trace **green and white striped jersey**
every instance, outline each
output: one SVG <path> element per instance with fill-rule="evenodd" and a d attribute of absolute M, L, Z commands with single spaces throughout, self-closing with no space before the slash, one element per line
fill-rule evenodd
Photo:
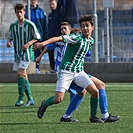
<path fill-rule="evenodd" d="M 28 42 L 34 39 L 38 40 L 40 39 L 40 35 L 34 23 L 26 19 L 24 20 L 24 24 L 20 26 L 18 23 L 18 21 L 16 21 L 10 25 L 9 36 L 8 34 L 8 39 L 11 39 L 13 43 L 14 49 L 14 53 L 15 61 L 18 62 L 23 61 L 27 61 L 34 60 L 34 56 L 33 45 L 32 45 L 25 51 L 22 50 L 22 46 Z"/>
<path fill-rule="evenodd" d="M 64 40 L 65 43 L 68 43 L 67 46 L 64 57 L 63 57 L 62 61 L 59 66 L 59 70 L 66 70 L 72 72 L 80 72 L 82 71 L 84 66 L 83 67 L 84 63 L 84 58 L 86 54 L 90 48 L 94 43 L 94 39 L 92 37 L 88 40 L 84 37 L 82 33 L 77 33 L 79 34 L 74 34 L 66 35 L 62 36 Z"/>

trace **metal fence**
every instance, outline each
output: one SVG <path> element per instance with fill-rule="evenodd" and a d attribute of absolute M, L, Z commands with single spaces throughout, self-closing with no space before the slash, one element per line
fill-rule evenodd
<path fill-rule="evenodd" d="M 96 0 L 97 13 L 98 19 L 98 50 L 97 48 L 98 56 L 98 62 L 133 62 L 133 4 L 132 0 L 121 0 L 114 0 L 114 7 L 110 9 L 112 9 L 112 17 L 109 9 L 109 45 L 107 45 L 106 38 L 105 16 L 105 9 L 103 6 L 103 1 L 105 0 Z M 0 0 L 0 62 L 13 62 L 14 60 L 14 54 L 13 48 L 9 49 L 8 50 L 5 46 L 6 42 L 6 36 L 7 36 L 10 23 L 17 19 L 14 13 L 13 5 L 20 0 Z M 93 13 L 93 0 L 75 0 L 77 7 L 79 15 L 79 16 L 83 14 L 89 13 Z M 44 9 L 47 14 L 48 15 L 50 11 L 49 4 L 47 0 L 39 0 L 39 5 Z M 49 63 L 48 55 L 47 54 L 43 56 L 41 63 Z M 93 54 L 89 57 L 86 57 L 85 60 L 87 62 L 93 62 L 93 59 L 96 58 Z M 25 4 L 26 5 L 27 4 L 27 0 L 21 0 L 19 1 Z M 93 52 L 94 47 L 91 51 Z M 56 50 L 55 53 L 56 55 Z"/>

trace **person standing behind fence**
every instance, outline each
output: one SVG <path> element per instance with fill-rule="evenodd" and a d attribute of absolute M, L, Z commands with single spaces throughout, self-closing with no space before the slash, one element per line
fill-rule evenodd
<path fill-rule="evenodd" d="M 38 0 L 30 0 L 30 6 L 31 20 L 36 26 L 41 36 L 41 39 L 39 40 L 40 42 L 45 41 L 48 37 L 48 26 L 46 12 L 44 12 L 44 10 L 38 6 Z M 39 49 L 33 52 L 35 52 L 35 58 L 36 58 L 41 54 L 42 50 L 43 49 Z M 36 73 L 40 73 L 40 62 L 39 62 L 37 63 L 36 64 Z M 29 19 L 28 18 L 28 9 L 26 5 L 26 9 L 25 18 Z"/>
<path fill-rule="evenodd" d="M 77 27 L 74 25 L 78 24 L 79 15 L 78 10 L 76 6 L 76 0 L 58 0 L 58 4 L 60 11 L 60 17 L 62 22 L 69 22 L 70 23 L 72 27 Z"/>
<path fill-rule="evenodd" d="M 57 1 L 55 0 L 49 0 L 49 2 L 51 10 L 50 14 L 48 16 L 48 38 L 50 38 L 61 35 L 60 28 L 60 21 L 61 23 L 60 18 L 60 10 L 57 5 Z M 54 53 L 54 49 L 48 52 L 50 64 L 51 70 L 51 72 L 54 72 L 55 70 L 55 62 Z"/>
<path fill-rule="evenodd" d="M 13 70 L 16 71 L 17 71 L 18 85 L 18 91 L 19 95 L 18 100 L 15 104 L 15 106 L 22 106 L 24 103 L 24 92 L 26 93 L 28 100 L 25 106 L 34 105 L 34 101 L 31 93 L 30 84 L 28 78 L 28 76 L 26 70 L 29 65 L 31 60 L 34 60 L 33 44 L 38 40 L 40 39 L 40 35 L 34 23 L 24 18 L 25 10 L 25 9 L 23 4 L 16 4 L 15 7 L 15 13 L 18 20 L 11 24 L 10 26 L 7 43 L 6 42 L 6 47 L 9 48 L 12 46 L 12 42 L 13 42 L 14 50 L 15 54 L 14 52 L 15 61 L 13 65 Z"/>

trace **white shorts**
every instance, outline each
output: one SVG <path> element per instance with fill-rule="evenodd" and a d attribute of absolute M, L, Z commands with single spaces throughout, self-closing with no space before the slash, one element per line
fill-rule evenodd
<path fill-rule="evenodd" d="M 92 84 L 94 82 L 89 77 L 84 71 L 77 73 L 70 72 L 65 70 L 59 70 L 58 74 L 57 75 L 56 91 L 63 92 L 68 91 L 69 88 L 71 83 L 72 83 L 72 81 L 79 86 L 85 89 L 88 85 Z"/>
<path fill-rule="evenodd" d="M 28 67 L 30 63 L 30 61 L 22 61 L 20 62 L 14 62 L 13 67 L 13 71 L 18 71 L 18 68 L 20 68 L 24 69 L 25 72 Z"/>

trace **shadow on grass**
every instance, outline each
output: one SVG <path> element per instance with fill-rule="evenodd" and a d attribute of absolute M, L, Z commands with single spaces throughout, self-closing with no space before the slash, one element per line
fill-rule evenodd
<path fill-rule="evenodd" d="M 61 124 L 65 125 L 63 124 L 72 124 L 71 122 L 64 122 L 66 123 L 62 122 L 44 122 L 40 121 L 42 122 L 34 122 L 30 123 L 32 122 L 28 122 L 14 123 L 16 122 L 8 123 L 0 123 L 1 126 L 7 125 L 5 126 L 10 125 L 21 125 L 19 126 L 26 125 L 38 125 L 36 124 L 41 125 L 39 124 L 43 125 L 45 124 L 46 125 L 50 125 L 48 124 L 54 125 Z M 84 122 L 73 122 L 73 124 L 77 124 L 79 123 L 79 124 L 83 123 L 81 124 L 86 123 L 88 123 L 88 121 Z"/>
<path fill-rule="evenodd" d="M 132 92 L 133 90 L 133 88 L 129 89 L 127 89 L 123 90 L 125 89 L 121 90 L 114 90 L 116 89 L 106 90 L 107 91 L 121 92 Z"/>
<path fill-rule="evenodd" d="M 9 113 L 26 113 L 37 112 L 38 106 L 33 106 L 27 107 L 23 106 L 19 107 L 7 106 L 0 106 L 0 111 L 1 109 L 0 114 L 2 114 L 6 113 L 4 114 Z M 7 111 L 11 109 L 12 109 L 11 111 Z M 35 109 L 35 110 L 34 111 L 34 109 Z M 5 111 L 2 111 L 3 110 Z"/>
<path fill-rule="evenodd" d="M 40 107 L 38 106 L 34 106 L 32 105 L 27 107 L 25 106 L 17 106 L 19 107 L 15 106 L 17 107 L 13 106 L 0 106 L 0 109 L 27 109 L 34 108 L 32 109 Z"/>

